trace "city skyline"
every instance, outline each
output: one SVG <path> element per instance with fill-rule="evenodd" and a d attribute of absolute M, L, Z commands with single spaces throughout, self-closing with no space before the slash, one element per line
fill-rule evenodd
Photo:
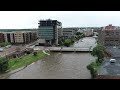
<path fill-rule="evenodd" d="M 105 26 L 109 24 L 112 24 L 116 26 L 120 26 L 120 11 L 0 11 L 0 29 L 23 29 L 38 28 L 38 21 L 42 19 L 51 19 L 55 20 L 54 19 L 59 21 L 62 22 L 62 26 L 65 27 L 100 27 Z"/>

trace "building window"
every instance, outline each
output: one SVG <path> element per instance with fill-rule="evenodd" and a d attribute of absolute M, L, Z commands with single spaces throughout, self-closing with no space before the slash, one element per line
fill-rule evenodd
<path fill-rule="evenodd" d="M 106 35 L 109 35 L 109 32 L 106 32 Z"/>
<path fill-rule="evenodd" d="M 119 32 L 116 32 L 116 35 L 119 35 Z"/>

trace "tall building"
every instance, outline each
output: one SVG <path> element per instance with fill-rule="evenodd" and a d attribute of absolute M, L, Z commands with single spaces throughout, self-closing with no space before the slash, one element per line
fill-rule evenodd
<path fill-rule="evenodd" d="M 120 27 L 116 26 L 112 26 L 112 24 L 109 25 L 104 27 L 103 26 L 99 32 L 98 37 L 98 42 L 105 46 L 116 46 L 120 45 Z"/>
<path fill-rule="evenodd" d="M 49 20 L 40 20 L 38 24 L 39 24 L 38 32 L 38 36 L 40 39 L 44 39 L 46 44 L 51 45 L 58 45 L 59 39 L 62 35 L 62 23 L 56 20 L 52 20 L 48 19 Z"/>

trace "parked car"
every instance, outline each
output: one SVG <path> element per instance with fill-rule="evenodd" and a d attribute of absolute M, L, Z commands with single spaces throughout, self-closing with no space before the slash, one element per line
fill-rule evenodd
<path fill-rule="evenodd" d="M 116 61 L 116 59 L 110 59 L 110 63 L 115 63 Z"/>

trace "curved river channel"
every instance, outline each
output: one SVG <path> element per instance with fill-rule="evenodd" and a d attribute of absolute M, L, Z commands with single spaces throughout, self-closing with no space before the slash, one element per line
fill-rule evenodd
<path fill-rule="evenodd" d="M 87 69 L 86 66 L 90 63 L 95 60 L 95 57 L 91 56 L 89 53 L 67 52 L 68 53 L 62 52 L 56 52 L 58 53 L 54 52 L 54 53 L 52 52 L 50 56 L 48 56 L 45 58 L 36 62 L 35 63 L 30 65 L 24 69 L 14 74 L 13 74 L 6 78 L 9 79 L 90 79 L 91 77 L 90 73 Z M 95 44 L 95 39 L 93 38 L 84 38 L 82 42 L 81 41 L 77 42 L 74 46 L 78 47 L 78 46 L 82 45 L 87 47 L 92 45 L 93 47 Z"/>

